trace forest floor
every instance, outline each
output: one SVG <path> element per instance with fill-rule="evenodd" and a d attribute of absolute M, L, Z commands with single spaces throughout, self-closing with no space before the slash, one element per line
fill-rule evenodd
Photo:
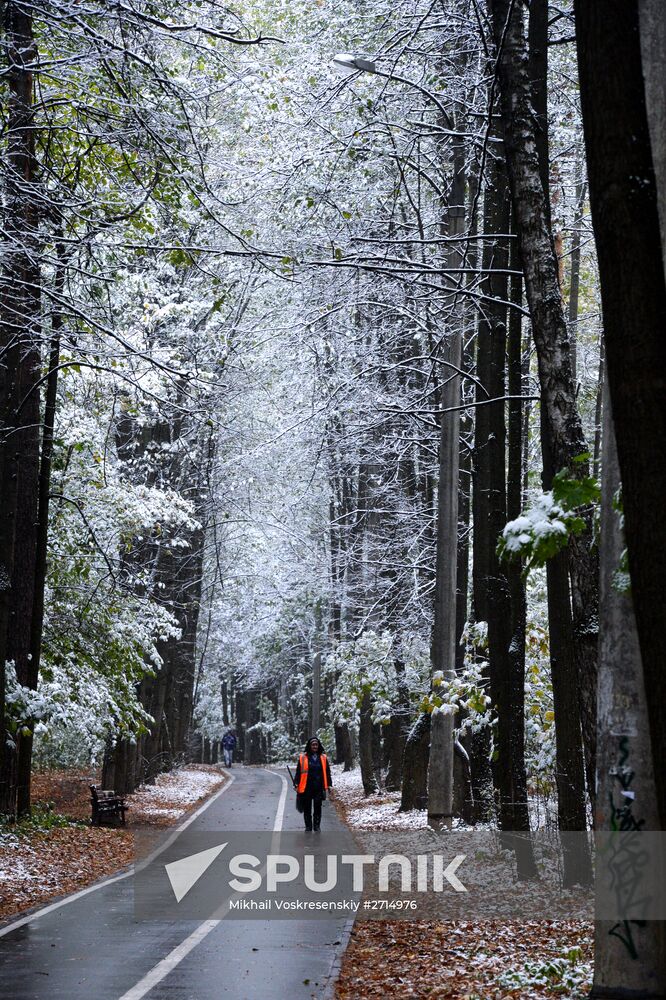
<path fill-rule="evenodd" d="M 333 765 L 333 778 L 336 804 L 346 824 L 352 829 L 365 830 L 399 830 L 422 829 L 427 828 L 427 812 L 420 810 L 403 813 L 399 812 L 401 793 L 384 791 L 365 797 L 359 768 L 345 773 L 340 765 Z"/>
<path fill-rule="evenodd" d="M 469 922 L 429 922 L 414 920 L 355 920 L 336 986 L 336 1000 L 371 1000 L 396 993 L 417 1000 L 535 1000 L 552 997 L 580 1000 L 588 995 L 592 977 L 593 925 L 584 920 L 512 922 L 487 921 Z M 358 769 L 346 774 L 334 767 L 335 804 L 341 817 L 352 830 L 404 830 L 424 828 L 427 824 L 426 812 L 399 813 L 400 794 L 383 792 L 364 798 Z"/>
<path fill-rule="evenodd" d="M 126 798 L 129 808 L 126 827 L 91 827 L 89 785 L 99 781 L 99 774 L 74 771 L 50 771 L 34 774 L 32 788 L 33 816 L 15 826 L 0 826 L 0 921 L 64 895 L 77 891 L 130 865 L 134 857 L 134 832 L 152 830 L 157 838 L 160 828 L 173 825 L 195 806 L 221 787 L 226 778 L 215 766 L 193 765 L 157 777 L 154 786 L 145 786 Z"/>

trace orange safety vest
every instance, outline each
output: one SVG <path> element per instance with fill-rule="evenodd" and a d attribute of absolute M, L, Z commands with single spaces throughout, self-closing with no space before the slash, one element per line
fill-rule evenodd
<path fill-rule="evenodd" d="M 300 754 L 299 759 L 300 773 L 297 791 L 300 795 L 304 793 L 307 785 L 308 769 L 308 754 Z M 323 777 L 323 784 L 324 790 L 328 790 L 327 759 L 326 755 L 322 752 L 321 757 Z"/>

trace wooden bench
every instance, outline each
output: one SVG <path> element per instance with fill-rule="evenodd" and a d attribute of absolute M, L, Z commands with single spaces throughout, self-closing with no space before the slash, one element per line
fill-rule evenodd
<path fill-rule="evenodd" d="M 99 789 L 96 785 L 91 785 L 92 826 L 99 826 L 103 824 L 114 823 L 119 820 L 121 825 L 125 826 L 125 813 L 129 807 L 121 796 L 116 795 L 115 791 Z"/>

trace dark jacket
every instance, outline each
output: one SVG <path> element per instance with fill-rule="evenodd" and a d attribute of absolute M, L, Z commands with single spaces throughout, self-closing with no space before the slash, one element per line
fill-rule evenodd
<path fill-rule="evenodd" d="M 318 752 L 314 755 L 309 752 L 309 740 L 303 752 L 308 757 L 307 782 L 304 794 L 315 797 L 325 797 L 325 783 L 328 788 L 332 788 L 332 780 L 330 764 L 326 755 L 322 761 L 323 748 L 320 742 Z M 299 757 L 294 782 L 296 788 L 298 788 L 302 772 L 301 765 L 301 754 Z M 324 759 L 326 772 L 326 782 L 324 782 Z"/>
<path fill-rule="evenodd" d="M 237 739 L 235 735 L 231 732 L 227 732 L 222 739 L 222 744 L 223 748 L 233 750 L 235 749 L 237 743 Z"/>

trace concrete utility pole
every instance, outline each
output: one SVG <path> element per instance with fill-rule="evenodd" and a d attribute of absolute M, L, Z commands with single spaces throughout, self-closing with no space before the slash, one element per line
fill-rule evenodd
<path fill-rule="evenodd" d="M 449 364 L 442 366 L 440 400 L 440 432 L 435 601 L 431 654 L 433 672 L 442 671 L 445 681 L 455 676 L 457 580 L 459 458 L 462 342 L 462 312 L 456 308 L 457 289 L 453 287 L 450 298 L 443 360 Z M 454 714 L 435 711 L 432 717 L 430 752 L 428 770 L 428 823 L 435 828 L 451 828 L 453 806 Z M 446 233 L 449 239 L 463 235 L 465 226 L 465 177 L 462 143 L 454 139 L 453 152 L 453 177 L 446 217 Z M 446 244 L 448 248 L 445 256 L 446 280 L 455 284 L 453 272 L 462 264 L 462 242 L 455 240 Z"/>
<path fill-rule="evenodd" d="M 660 828 L 647 714 L 647 700 L 642 662 L 631 595 L 618 590 L 615 578 L 625 544 L 619 516 L 613 504 L 621 481 L 609 395 L 605 386 L 603 408 L 603 438 L 600 552 L 600 624 L 599 637 L 597 789 L 595 825 L 596 830 L 611 830 L 614 824 L 624 830 L 637 829 L 641 823 L 648 832 Z M 635 997 L 664 997 L 666 989 L 666 926 L 663 921 L 623 921 L 623 934 L 617 934 L 618 921 L 595 921 L 594 980 L 590 998 Z M 604 881 L 611 875 L 603 872 Z"/>

